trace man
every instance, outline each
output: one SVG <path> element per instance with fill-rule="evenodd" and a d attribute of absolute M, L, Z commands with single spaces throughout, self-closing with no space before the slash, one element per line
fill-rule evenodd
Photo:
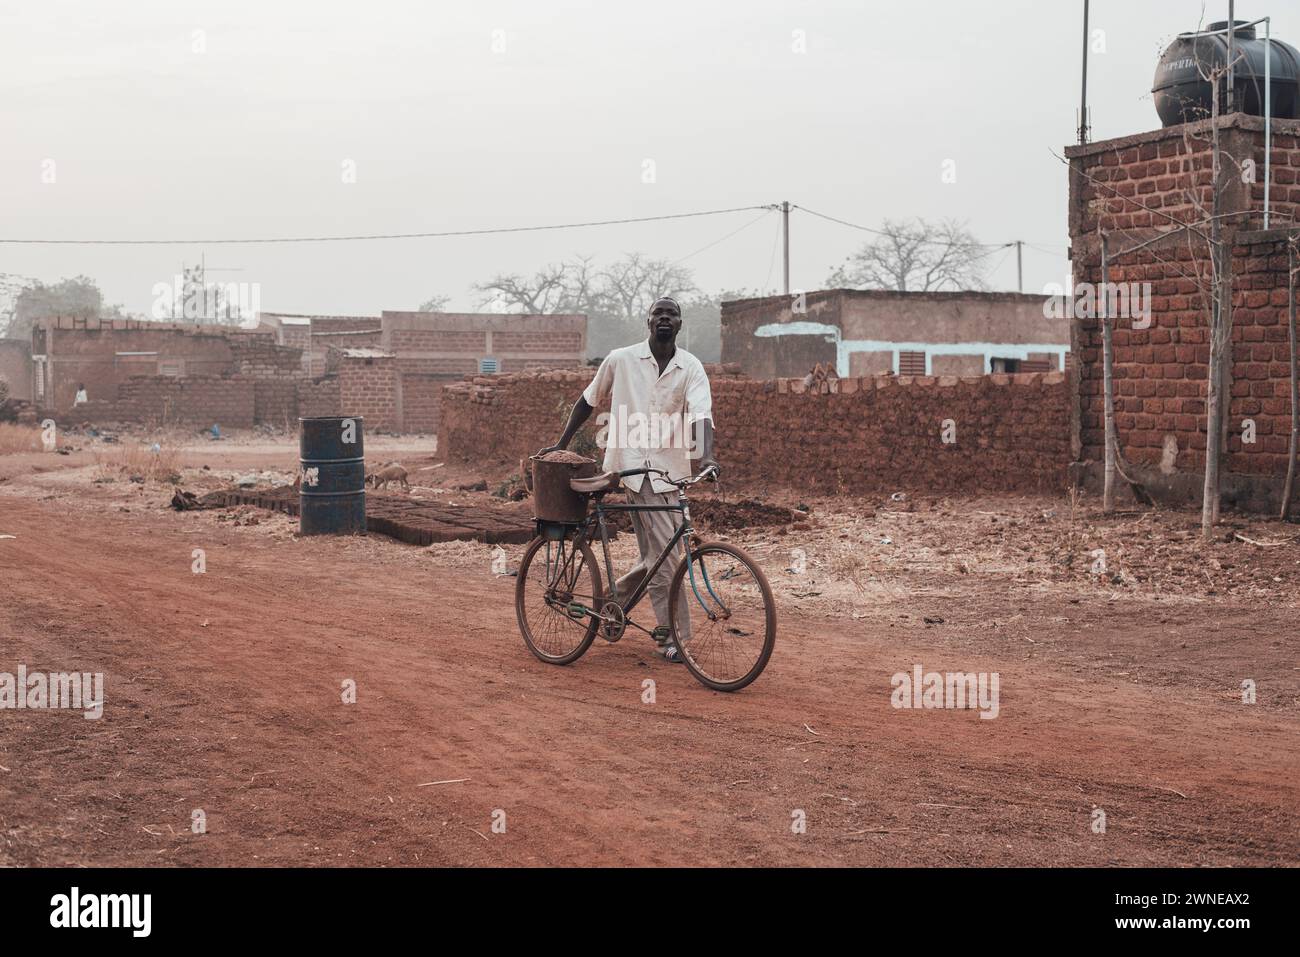
<path fill-rule="evenodd" d="M 696 357 L 675 345 L 682 322 L 680 305 L 668 296 L 654 301 L 647 318 L 648 338 L 644 342 L 612 351 L 602 362 L 595 377 L 577 401 L 557 445 L 542 450 L 538 455 L 565 448 L 596 407 L 609 398 L 611 405 L 603 467 L 607 472 L 647 467 L 663 469 L 673 480 L 691 476 L 690 451 L 698 453 L 698 472 L 719 466 L 714 458 L 711 391 L 703 366 Z M 621 599 L 633 591 L 675 533 L 678 513 L 667 511 L 631 512 L 640 554 L 640 563 L 616 584 Z M 680 660 L 680 652 L 672 640 L 669 611 L 669 593 L 672 576 L 683 547 L 682 542 L 664 562 L 647 587 L 658 625 L 654 632 L 659 654 L 672 663 Z M 635 475 L 622 480 L 630 504 L 657 505 L 675 504 L 679 499 L 678 489 L 659 475 Z M 684 641 L 689 635 L 689 617 L 684 594 L 678 608 L 679 634 Z"/>

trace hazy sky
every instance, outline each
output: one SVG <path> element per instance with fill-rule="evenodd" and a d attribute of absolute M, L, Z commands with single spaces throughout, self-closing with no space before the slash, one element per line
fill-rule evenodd
<path fill-rule="evenodd" d="M 1079 93 L 1082 0 L 1023 2 L 557 2 L 239 2 L 6 0 L 0 7 L 0 238 L 235 238 L 456 230 L 645 216 L 789 201 L 843 219 L 876 227 L 884 217 L 957 217 L 984 243 L 1025 239 L 1025 291 L 1065 278 L 1067 173 L 1050 152 L 1074 141 Z M 108 300 L 145 313 L 154 287 L 205 255 L 212 279 L 258 284 L 266 311 L 369 314 L 412 307 L 436 292 L 452 296 L 453 307 L 474 307 L 470 284 L 498 271 L 523 272 L 579 252 L 608 260 L 630 250 L 686 262 L 704 289 L 781 286 L 778 214 L 737 213 L 712 218 L 523 235 L 323 244 L 123 247 L 0 245 L 0 273 L 51 280 L 83 273 L 97 279 Z M 1159 126 L 1149 91 L 1158 55 L 1175 34 L 1226 15 L 1226 5 L 1176 0 L 1095 0 L 1091 23 L 1105 49 L 1090 58 L 1090 93 L 1095 139 Z M 866 234 L 793 212 L 791 285 L 815 289 Z M 1273 14 L 1273 37 L 1300 44 L 1300 16 L 1291 0 L 1236 6 L 1239 19 Z M 991 254 L 993 287 L 1015 289 L 1015 256 Z M 941 182 L 944 160 L 955 161 L 956 183 Z M 354 163 L 355 183 L 343 182 L 345 161 Z M 647 159 L 654 164 L 654 183 L 643 182 Z"/>

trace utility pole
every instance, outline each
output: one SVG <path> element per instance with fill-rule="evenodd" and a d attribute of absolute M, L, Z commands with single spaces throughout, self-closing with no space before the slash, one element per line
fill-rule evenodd
<path fill-rule="evenodd" d="M 1017 264 L 1018 286 L 1018 292 L 1023 293 L 1023 278 L 1022 251 L 1023 241 L 1017 240 L 1015 243 L 1017 251 Z"/>
<path fill-rule="evenodd" d="M 789 221 L 790 205 L 789 201 L 783 201 L 781 207 L 783 218 L 783 258 L 784 292 L 788 297 L 790 293 L 790 266 L 789 243 Z"/>

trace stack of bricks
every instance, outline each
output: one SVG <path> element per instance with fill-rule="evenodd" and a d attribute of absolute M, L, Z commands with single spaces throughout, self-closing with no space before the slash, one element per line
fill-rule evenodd
<path fill-rule="evenodd" d="M 802 379 L 755 380 L 723 376 L 712 380 L 718 458 L 727 475 L 739 481 L 822 491 L 873 492 L 905 489 L 930 492 L 1059 491 L 1065 487 L 1070 448 L 1068 392 L 1064 373 L 965 377 L 875 377 L 830 379 L 810 389 Z M 444 387 L 439 447 L 450 459 L 483 465 L 507 466 L 555 440 L 562 429 L 566 410 L 593 376 L 591 370 L 476 377 Z"/>

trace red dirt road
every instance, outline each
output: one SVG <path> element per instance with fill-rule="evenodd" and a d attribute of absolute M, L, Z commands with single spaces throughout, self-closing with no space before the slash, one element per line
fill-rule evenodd
<path fill-rule="evenodd" d="M 884 613 L 857 620 L 784 616 L 772 665 L 754 685 L 736 696 L 710 692 L 679 667 L 660 663 L 635 633 L 612 647 L 600 641 L 573 667 L 550 667 L 528 656 L 514 624 L 513 578 L 492 576 L 488 567 L 441 568 L 374 560 L 410 546 L 325 540 L 281 541 L 156 508 L 90 512 L 59 499 L 0 497 L 0 587 L 0 669 L 105 672 L 106 710 L 97 722 L 74 712 L 0 710 L 0 865 L 695 865 L 744 864 L 813 865 L 1295 865 L 1300 847 L 1300 723 L 1291 612 L 1244 605 L 1184 609 L 1175 624 L 1093 602 L 1017 599 L 1027 620 L 1056 623 L 1033 633 L 989 628 L 986 642 L 952 641 L 941 628 L 896 624 Z M 917 662 L 933 670 L 999 671 L 1000 715 L 983 721 L 975 711 L 902 711 L 890 706 L 890 675 Z M 1260 704 L 1243 706 L 1236 689 L 1243 675 L 1260 681 Z M 977 626 L 983 611 L 954 604 L 943 615 Z M 206 549 L 206 574 L 191 573 L 191 548 Z M 1107 814 L 1106 834 L 1090 830 L 1094 806 Z M 343 680 L 356 680 L 357 703 L 341 702 Z M 206 814 L 207 834 L 190 833 L 193 810 Z M 656 703 L 641 702 L 646 677 L 656 680 Z M 806 814 L 806 834 L 792 833 L 792 814 Z M 506 833 L 491 830 L 497 810 L 505 812 Z"/>

